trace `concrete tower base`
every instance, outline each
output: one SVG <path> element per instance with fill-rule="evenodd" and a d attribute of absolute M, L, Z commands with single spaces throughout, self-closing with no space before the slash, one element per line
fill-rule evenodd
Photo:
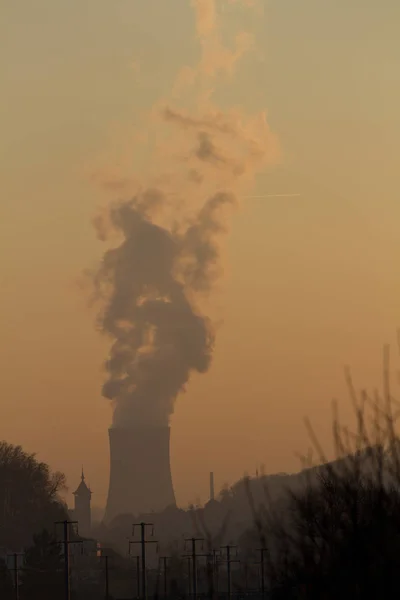
<path fill-rule="evenodd" d="M 137 515 L 154 511 L 160 511 L 169 506 L 176 504 L 172 481 L 170 465 L 170 427 L 164 427 L 125 429 L 116 427 L 109 429 L 110 455 L 110 479 L 108 497 L 105 518 L 105 522 L 109 522 L 118 515 L 125 514 Z"/>

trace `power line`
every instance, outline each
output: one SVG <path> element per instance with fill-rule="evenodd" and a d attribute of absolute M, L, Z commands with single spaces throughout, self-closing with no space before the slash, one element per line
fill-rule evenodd
<path fill-rule="evenodd" d="M 146 540 L 146 528 L 151 527 L 152 535 L 153 537 L 154 533 L 154 526 L 152 523 L 148 523 L 141 522 L 132 525 L 132 535 L 135 536 L 135 527 L 140 527 L 140 531 L 141 539 L 138 541 L 133 541 L 129 544 L 141 544 L 142 572 L 142 600 L 147 600 L 147 592 L 146 569 L 146 544 L 151 543 L 158 543 L 154 540 Z"/>

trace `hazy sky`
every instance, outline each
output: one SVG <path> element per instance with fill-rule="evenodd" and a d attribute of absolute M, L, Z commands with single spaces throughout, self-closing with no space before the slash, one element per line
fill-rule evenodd
<path fill-rule="evenodd" d="M 224 258 L 225 275 L 210 303 L 211 315 L 220 323 L 213 366 L 207 375 L 194 377 L 185 395 L 179 398 L 172 422 L 172 454 L 174 483 L 180 504 L 207 497 L 208 471 L 214 469 L 218 487 L 265 463 L 266 472 L 293 470 L 299 465 L 294 453 L 309 446 L 301 418 L 309 414 L 322 438 L 329 445 L 331 397 L 342 397 L 343 415 L 350 414 L 343 378 L 343 365 L 351 364 L 359 387 L 380 384 L 382 343 L 393 343 L 400 320 L 399 224 L 400 44 L 397 31 L 400 14 L 399 1 L 346 0 L 268 0 L 264 20 L 251 20 L 258 51 L 245 59 L 235 81 L 219 99 L 254 111 L 266 108 L 271 127 L 279 137 L 283 152 L 282 166 L 259 177 L 255 193 L 300 193 L 302 197 L 247 200 L 234 216 Z M 178 69 L 197 58 L 190 0 L 71 0 L 67 2 L 3 0 L 0 10 L 1 133 L 0 274 L 0 348 L 2 399 L 0 406 L 0 437 L 23 446 L 66 473 L 71 487 L 77 485 L 82 462 L 94 492 L 93 503 L 104 504 L 108 481 L 108 429 L 112 410 L 100 394 L 108 342 L 95 331 L 95 313 L 77 282 L 83 270 L 94 265 L 104 249 L 96 238 L 91 221 L 97 206 L 108 198 L 88 177 L 94 167 L 115 151 L 142 112 L 169 89 Z M 224 13 L 228 30 L 237 16 L 232 7 Z"/>

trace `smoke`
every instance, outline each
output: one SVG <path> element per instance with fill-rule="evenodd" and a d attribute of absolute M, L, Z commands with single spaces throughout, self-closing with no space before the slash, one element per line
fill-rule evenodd
<path fill-rule="evenodd" d="M 279 147 L 269 129 L 265 113 L 249 116 L 239 109 L 218 109 L 213 102 L 214 92 L 222 77 L 231 78 L 239 60 L 253 46 L 252 38 L 245 32 L 238 32 L 230 49 L 223 42 L 216 0 L 192 0 L 201 55 L 197 67 L 184 67 L 177 77 L 170 99 L 161 99 L 143 122 L 156 140 L 142 163 L 134 182 L 129 174 L 107 174 L 103 180 L 107 189 L 124 193 L 130 199 L 114 201 L 105 213 L 96 218 L 95 224 L 100 240 L 116 239 L 115 245 L 107 250 L 94 278 L 97 296 L 102 299 L 104 308 L 99 317 L 100 330 L 112 339 L 110 354 L 105 365 L 107 376 L 102 395 L 114 402 L 113 426 L 166 425 L 173 411 L 176 398 L 184 390 L 192 372 L 206 373 L 210 366 L 216 335 L 211 322 L 199 309 L 199 299 L 210 292 L 220 273 L 220 235 L 226 228 L 227 210 L 235 204 L 237 194 L 249 189 L 257 172 L 276 159 Z M 239 10 L 254 10 L 253 1 L 225 0 Z M 172 102 L 178 96 L 181 102 Z"/>

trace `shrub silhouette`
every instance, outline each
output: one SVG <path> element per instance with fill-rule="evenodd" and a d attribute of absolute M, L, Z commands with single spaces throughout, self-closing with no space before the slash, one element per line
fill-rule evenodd
<path fill-rule="evenodd" d="M 391 394 L 389 382 L 389 350 L 385 347 L 383 394 L 375 393 L 373 399 L 363 391 L 359 396 L 355 393 L 350 374 L 345 372 L 357 423 L 356 431 L 352 433 L 341 425 L 335 411 L 333 432 L 337 456 L 337 460 L 329 464 L 309 422 L 307 426 L 321 466 L 308 466 L 303 473 L 303 483 L 300 489 L 287 491 L 284 503 L 275 505 L 267 500 L 262 509 L 256 509 L 249 492 L 256 532 L 265 551 L 265 570 L 270 598 L 310 598 L 314 599 L 361 598 L 391 598 L 400 588 L 398 577 L 400 566 L 400 446 L 395 430 L 397 414 L 394 410 L 397 403 Z"/>

